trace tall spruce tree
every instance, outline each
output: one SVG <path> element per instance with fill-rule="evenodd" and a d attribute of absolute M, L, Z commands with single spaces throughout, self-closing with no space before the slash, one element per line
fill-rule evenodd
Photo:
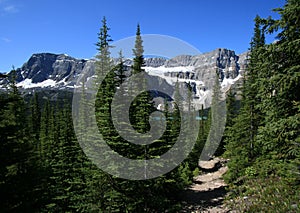
<path fill-rule="evenodd" d="M 203 152 L 207 154 L 203 155 L 202 154 L 203 160 L 207 160 L 212 157 L 213 157 L 214 154 L 219 154 L 214 152 L 218 151 L 217 150 L 217 148 L 222 151 L 222 147 L 223 145 L 221 140 L 220 142 L 224 129 L 225 122 L 226 116 L 225 118 L 226 112 L 224 109 L 225 107 L 225 102 L 223 99 L 223 95 L 221 91 L 220 80 L 220 71 L 218 67 L 216 69 L 215 78 L 215 82 L 213 88 L 212 100 L 211 105 L 211 125 L 210 130 L 208 136 L 207 143 L 204 148 Z"/>
<path fill-rule="evenodd" d="M 260 111 L 256 105 L 258 102 L 258 77 L 263 75 L 257 66 L 260 60 L 259 57 L 264 44 L 264 33 L 261 26 L 261 19 L 257 16 L 255 19 L 254 35 L 251 42 L 250 53 L 250 59 L 247 71 L 244 77 L 243 93 L 242 106 L 238 115 L 234 122 L 233 126 L 228 128 L 225 134 L 227 155 L 231 160 L 229 163 L 229 171 L 225 177 L 232 181 L 243 175 L 245 171 L 246 167 L 250 166 L 255 157 L 255 137 L 260 121 Z"/>
<path fill-rule="evenodd" d="M 111 121 L 111 103 L 113 96 L 115 92 L 115 80 L 116 76 L 113 68 L 113 64 L 112 60 L 110 56 L 110 51 L 112 39 L 109 33 L 110 28 L 107 26 L 107 22 L 104 16 L 102 20 L 102 25 L 99 32 L 98 37 L 97 47 L 98 53 L 96 57 L 97 61 L 96 62 L 95 72 L 98 77 L 96 81 L 96 88 L 95 88 L 97 92 L 95 105 L 96 117 L 98 128 L 107 144 L 112 143 L 111 139 L 114 138 L 114 132 L 113 125 Z M 111 186 L 111 177 L 107 174 L 95 167 L 95 165 L 90 165 L 89 171 L 87 171 L 87 175 L 89 178 L 89 186 L 90 192 L 87 197 L 91 203 L 89 208 L 96 210 L 97 208 L 104 211 L 108 211 L 109 205 L 108 205 L 111 195 L 114 190 Z M 89 140 L 93 140 L 91 142 L 95 148 L 101 149 L 102 144 L 95 138 L 89 136 Z M 92 135 L 95 133 L 91 133 Z"/>
<path fill-rule="evenodd" d="M 138 23 L 137 27 L 136 34 L 135 46 L 133 50 L 134 57 L 133 62 L 134 62 L 132 68 L 132 73 L 135 74 L 139 73 L 143 71 L 142 66 L 144 66 L 144 55 L 143 41 L 141 35 L 140 25 Z"/>
<path fill-rule="evenodd" d="M 298 16 L 300 8 L 300 1 L 287 0 L 283 8 L 275 9 L 281 16 L 279 20 L 257 18 L 251 46 L 250 60 L 244 85 L 242 107 L 238 116 L 234 121 L 232 128 L 227 131 L 228 137 L 227 151 L 229 158 L 229 171 L 226 175 L 227 180 L 241 190 L 252 188 L 243 192 L 249 196 L 251 205 L 241 205 L 240 211 L 268 211 L 289 212 L 298 211 L 298 207 L 291 208 L 299 199 L 299 146 L 299 131 L 300 127 L 299 112 L 299 65 L 297 61 L 299 57 L 300 24 Z M 263 32 L 274 33 L 279 31 L 276 42 L 266 45 L 263 41 Z M 282 193 L 270 195 L 270 191 L 279 191 Z M 237 186 L 238 181 L 242 186 Z"/>
<path fill-rule="evenodd" d="M 282 29 L 277 36 L 279 40 L 275 43 L 268 45 L 261 56 L 263 62 L 260 68 L 265 71 L 263 78 L 260 78 L 260 91 L 259 95 L 261 102 L 257 105 L 264 113 L 264 125 L 260 128 L 257 136 L 261 155 L 267 155 L 272 156 L 277 159 L 291 159 L 295 160 L 299 154 L 299 124 L 299 108 L 298 108 L 300 97 L 298 92 L 299 88 L 299 64 L 297 60 L 299 53 L 298 49 L 300 45 L 299 41 L 300 35 L 299 31 L 300 27 L 297 14 L 300 7 L 299 1 L 288 0 L 283 9 L 276 9 L 281 16 L 281 19 L 275 21 L 271 19 L 261 20 L 268 32 L 273 32 L 277 29 Z"/>

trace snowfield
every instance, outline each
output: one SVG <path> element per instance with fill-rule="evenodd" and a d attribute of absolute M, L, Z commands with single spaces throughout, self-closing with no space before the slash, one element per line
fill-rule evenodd
<path fill-rule="evenodd" d="M 22 81 L 17 84 L 18 87 L 23 87 L 25 89 L 33 88 L 38 87 L 42 88 L 51 87 L 55 87 L 57 83 L 53 80 L 52 79 L 48 79 L 42 82 L 36 83 L 32 83 L 32 79 L 26 79 Z"/>

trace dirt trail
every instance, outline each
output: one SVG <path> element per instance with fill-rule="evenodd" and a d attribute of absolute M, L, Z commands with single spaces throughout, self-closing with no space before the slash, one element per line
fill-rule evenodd
<path fill-rule="evenodd" d="M 183 194 L 182 197 L 184 207 L 182 212 L 195 212 L 193 213 L 202 212 L 219 213 L 230 212 L 222 203 L 226 194 L 225 188 L 226 184 L 222 178 L 222 175 L 229 169 L 225 166 L 226 160 L 219 158 L 214 158 L 213 160 L 207 161 L 199 161 L 199 167 L 202 172 L 201 174 L 194 178 L 193 183 Z"/>

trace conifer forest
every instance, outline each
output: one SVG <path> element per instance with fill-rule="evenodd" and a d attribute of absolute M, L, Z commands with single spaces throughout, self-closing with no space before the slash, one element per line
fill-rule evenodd
<path fill-rule="evenodd" d="M 198 131 L 198 135 L 195 145 L 184 161 L 167 173 L 154 178 L 139 180 L 121 178 L 107 173 L 94 164 L 83 150 L 78 141 L 78 137 L 88 137 L 92 130 L 84 127 L 80 134 L 75 134 L 74 125 L 79 128 L 89 118 L 84 107 L 89 104 L 82 100 L 78 100 L 82 106 L 77 113 L 78 120 L 74 121 L 72 115 L 72 92 L 67 92 L 55 101 L 46 98 L 40 90 L 26 95 L 17 85 L 15 68 L 7 75 L 1 73 L 0 78 L 9 80 L 7 87 L 0 92 L 0 212 L 189 212 L 183 199 L 184 192 L 193 184 L 194 178 L 202 173 L 198 163 L 203 148 L 207 140 L 212 122 L 218 115 L 213 109 L 222 101 L 218 79 L 213 89 L 211 108 L 203 108 L 199 111 L 198 130 L 193 126 L 188 127 L 186 132 Z M 300 212 L 300 30 L 300 0 L 287 0 L 282 8 L 273 9 L 280 15 L 279 19 L 256 17 L 253 23 L 253 36 L 249 43 L 246 71 L 240 91 L 240 100 L 235 91 L 230 89 L 226 94 L 226 127 L 220 144 L 213 157 L 218 157 L 226 160 L 225 164 L 228 169 L 222 177 L 226 184 L 222 202 L 222 209 L 214 212 Z M 180 114 L 181 97 L 179 93 L 180 87 L 176 85 L 174 101 L 178 107 L 168 111 L 170 102 L 166 99 L 162 112 L 165 118 L 165 130 L 161 137 L 150 144 L 140 145 L 129 143 L 115 129 L 111 115 L 113 97 L 129 76 L 145 72 L 143 68 L 145 61 L 142 32 L 143 26 L 137 25 L 135 43 L 132 49 L 133 63 L 128 71 L 124 65 L 124 58 L 121 51 L 117 63 L 113 63 L 111 53 L 113 37 L 110 33 L 109 21 L 104 16 L 99 27 L 95 48 L 97 52 L 95 70 L 96 76 L 101 76 L 105 70 L 110 70 L 97 90 L 94 107 L 97 126 L 105 141 L 114 151 L 127 158 L 141 160 L 158 158 L 169 150 L 176 142 L 181 131 L 182 123 L 187 122 Z M 149 115 L 157 110 L 153 101 L 153 91 L 144 91 L 130 104 L 129 117 L 133 130 L 142 134 L 150 131 Z M 265 37 L 271 34 L 276 36 L 276 41 L 272 43 L 265 43 Z M 130 92 L 136 85 L 129 85 L 123 92 Z M 192 90 L 188 90 L 186 95 L 188 103 Z M 96 147 L 98 141 L 89 139 Z M 154 122 L 162 122 L 162 118 Z M 184 140 L 191 140 L 188 136 Z"/>

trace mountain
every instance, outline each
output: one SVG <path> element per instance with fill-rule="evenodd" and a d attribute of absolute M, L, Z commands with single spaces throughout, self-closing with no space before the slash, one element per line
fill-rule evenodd
<path fill-rule="evenodd" d="M 188 83 L 191 85 L 194 93 L 193 98 L 195 103 L 199 105 L 203 104 L 207 107 L 210 103 L 212 89 L 217 70 L 219 74 L 220 81 L 223 91 L 228 91 L 232 85 L 236 86 L 240 83 L 246 66 L 247 53 L 240 55 L 236 55 L 234 51 L 220 48 L 210 52 L 195 56 L 187 55 L 181 55 L 171 59 L 159 58 L 145 58 L 145 70 L 149 75 L 150 80 L 152 84 L 165 84 L 165 86 L 174 86 L 177 79 L 181 88 L 186 87 Z M 84 72 L 88 72 L 90 76 L 94 75 L 95 59 L 77 59 L 64 54 L 40 53 L 38 54 L 33 54 L 25 64 L 20 68 L 16 69 L 16 78 L 17 84 L 25 93 L 34 90 L 64 90 L 73 91 L 79 76 Z M 7 78 L 0 78 L 0 88 L 3 88 L 8 82 Z M 126 59 L 124 64 L 130 68 L 132 61 L 131 59 Z"/>

